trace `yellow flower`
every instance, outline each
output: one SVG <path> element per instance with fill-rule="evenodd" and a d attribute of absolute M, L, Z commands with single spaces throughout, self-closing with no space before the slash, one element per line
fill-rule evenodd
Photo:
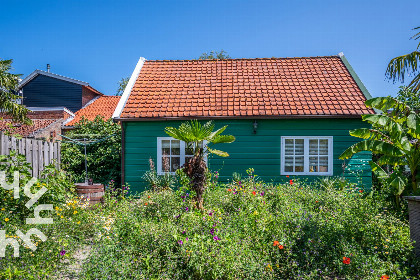
<path fill-rule="evenodd" d="M 375 246 L 374 249 L 377 249 L 377 246 Z"/>
<path fill-rule="evenodd" d="M 80 221 L 78 221 L 77 224 L 80 224 Z"/>
<path fill-rule="evenodd" d="M 74 210 L 73 214 L 77 214 L 79 212 L 75 211 Z"/>
<path fill-rule="evenodd" d="M 9 218 L 5 218 L 5 222 L 8 222 L 9 220 Z"/>
<path fill-rule="evenodd" d="M 389 239 L 386 239 L 386 242 L 389 242 Z"/>
<path fill-rule="evenodd" d="M 6 209 L 4 208 L 0 209 L 3 211 Z"/>
<path fill-rule="evenodd" d="M 384 252 L 387 254 L 389 254 L 389 252 Z"/>
<path fill-rule="evenodd" d="M 64 216 L 61 216 L 61 218 L 64 218 Z"/>

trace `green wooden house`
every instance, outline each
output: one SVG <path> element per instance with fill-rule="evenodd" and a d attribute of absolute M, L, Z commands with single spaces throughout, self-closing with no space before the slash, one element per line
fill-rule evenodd
<path fill-rule="evenodd" d="M 228 124 L 225 133 L 235 135 L 236 141 L 230 144 L 220 144 L 219 148 L 231 154 L 228 158 L 210 157 L 206 160 L 211 170 L 219 172 L 221 181 L 227 181 L 234 172 L 245 174 L 246 169 L 254 168 L 256 174 L 266 181 L 287 181 L 286 176 L 304 178 L 312 180 L 325 176 L 345 176 L 353 180 L 361 179 L 365 187 L 371 187 L 371 173 L 367 162 L 371 156 L 363 153 L 345 163 L 337 158 L 346 148 L 359 140 L 349 135 L 349 130 L 366 126 L 361 119 L 361 115 L 375 113 L 364 105 L 370 95 L 344 56 L 341 54 L 337 56 L 289 58 L 201 60 L 149 60 L 140 58 L 112 118 L 122 124 L 123 157 L 122 172 L 124 182 L 130 184 L 132 190 L 141 191 L 146 186 L 141 177 L 149 168 L 149 158 L 154 159 L 159 174 L 164 173 L 162 161 L 165 157 L 170 163 L 170 172 L 174 172 L 184 164 L 189 155 L 184 143 L 169 137 L 164 131 L 165 126 L 178 126 L 183 121 L 193 119 L 214 120 L 217 128 Z"/>

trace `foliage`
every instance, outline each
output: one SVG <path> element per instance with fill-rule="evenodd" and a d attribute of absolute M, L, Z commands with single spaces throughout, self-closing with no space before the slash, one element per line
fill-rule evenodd
<path fill-rule="evenodd" d="M 196 120 L 192 120 L 189 122 L 185 122 L 180 125 L 179 128 L 169 127 L 165 127 L 165 132 L 170 136 L 174 138 L 185 142 L 188 149 L 192 151 L 193 156 L 187 161 L 182 169 L 185 174 L 190 178 L 190 183 L 191 187 L 196 193 L 196 207 L 202 210 L 203 196 L 206 188 L 207 174 L 208 172 L 206 163 L 204 159 L 205 155 L 209 153 L 224 157 L 229 156 L 228 153 L 218 150 L 210 148 L 210 145 L 224 143 L 231 143 L 235 141 L 235 137 L 231 135 L 221 135 L 227 127 L 227 125 L 214 131 L 214 124 L 211 120 L 203 125 Z"/>
<path fill-rule="evenodd" d="M 128 83 L 130 78 L 128 77 L 124 78 L 123 78 L 118 82 L 118 86 L 117 93 L 114 95 L 118 96 L 122 96 L 123 93 Z"/>
<path fill-rule="evenodd" d="M 17 101 L 22 98 L 14 93 L 17 91 L 20 75 L 9 73 L 12 69 L 12 60 L 4 60 L 0 59 L 0 110 L 6 113 L 12 117 L 14 121 L 31 124 L 31 120 L 26 116 L 29 109 L 17 103 Z"/>
<path fill-rule="evenodd" d="M 419 111 L 420 109 L 420 102 L 419 93 L 413 92 L 410 88 L 405 86 L 401 86 L 396 98 L 399 101 L 403 103 L 414 110 Z"/>
<path fill-rule="evenodd" d="M 222 50 L 218 52 L 216 51 L 212 51 L 208 53 L 202 53 L 202 55 L 198 58 L 199 60 L 214 59 L 228 59 L 232 58 L 228 55 L 228 53 L 223 50 Z"/>
<path fill-rule="evenodd" d="M 412 88 L 412 91 L 418 93 L 420 90 L 420 41 L 415 51 L 411 52 L 411 53 L 394 58 L 389 62 L 386 72 L 386 76 L 394 81 L 401 80 L 399 81 L 404 82 L 406 75 L 414 75 L 413 80 L 409 83 L 408 87 Z M 418 32 L 411 38 L 417 41 L 420 37 L 420 32 Z M 420 26 L 413 29 L 416 30 L 420 29 Z"/>
<path fill-rule="evenodd" d="M 104 140 L 86 147 L 87 155 L 88 177 L 93 179 L 95 182 L 99 182 L 104 184 L 114 179 L 118 185 L 121 180 L 121 127 L 110 119 L 105 121 L 101 116 L 97 116 L 93 121 L 82 119 L 79 123 L 75 125 L 75 129 L 66 134 L 66 137 L 73 139 L 80 139 L 84 138 L 91 139 L 104 139 Z M 84 182 L 85 174 L 85 167 L 84 146 L 73 143 L 70 141 L 64 141 L 61 146 L 62 162 L 62 166 L 68 173 L 72 175 L 75 181 Z"/>
<path fill-rule="evenodd" d="M 206 192 L 205 211 L 194 211 L 192 193 L 184 187 L 177 191 L 145 192 L 138 201 L 127 199 L 115 206 L 111 203 L 101 211 L 105 218 L 96 237 L 97 241 L 89 258 L 82 270 L 83 279 L 101 279 L 105 277 L 113 279 L 378 279 L 385 274 L 394 279 L 415 278 L 420 271 L 412 249 L 407 222 L 398 220 L 383 206 L 388 204 L 375 196 L 366 196 L 361 189 L 345 188 L 312 188 L 303 184 L 298 179 L 292 179 L 291 183 L 278 185 L 264 184 L 250 169 L 247 177 L 238 182 L 223 186 L 219 184 L 212 185 L 211 191 Z"/>
<path fill-rule="evenodd" d="M 176 180 L 175 176 L 174 176 L 168 172 L 162 175 L 157 174 L 153 160 L 150 158 L 149 160 L 150 170 L 146 171 L 142 178 L 144 180 L 147 182 L 150 189 L 156 192 L 158 192 L 170 189 L 174 187 L 176 182 Z M 167 166 L 166 170 L 164 167 L 164 171 L 169 169 Z"/>
<path fill-rule="evenodd" d="M 377 162 L 370 162 L 372 170 L 383 183 L 391 187 L 393 194 L 398 198 L 403 194 L 415 194 L 417 191 L 418 182 L 420 174 L 419 170 L 420 166 L 420 117 L 417 112 L 406 105 L 391 97 L 378 97 L 366 101 L 366 105 L 377 109 L 384 112 L 380 115 L 363 115 L 362 119 L 372 125 L 372 128 L 361 128 L 350 131 L 350 135 L 361 138 L 365 140 L 355 144 L 350 147 L 341 154 L 340 159 L 346 159 L 359 152 L 364 151 L 371 151 L 372 153 L 381 155 Z M 394 167 L 401 166 L 406 166 L 410 169 L 411 175 L 408 181 L 404 174 L 396 169 L 396 172 L 389 174 L 380 166 L 389 165 Z"/>

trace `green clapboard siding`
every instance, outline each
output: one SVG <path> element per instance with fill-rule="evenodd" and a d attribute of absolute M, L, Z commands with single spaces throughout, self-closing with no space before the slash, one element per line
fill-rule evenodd
<path fill-rule="evenodd" d="M 368 162 L 372 156 L 368 153 L 361 153 L 346 161 L 343 171 L 343 161 L 337 158 L 346 148 L 360 140 L 349 135 L 349 130 L 366 126 L 360 119 L 281 119 L 277 120 L 258 120 L 257 134 L 253 134 L 253 120 L 215 120 L 216 128 L 229 125 L 224 134 L 233 134 L 236 138 L 236 142 L 229 144 L 221 144 L 214 146 L 229 153 L 231 157 L 225 158 L 210 155 L 209 162 L 210 169 L 214 171 L 218 170 L 220 174 L 220 180 L 225 181 L 231 178 L 233 171 L 245 175 L 248 168 L 254 168 L 256 174 L 260 176 L 263 180 L 279 182 L 286 181 L 285 176 L 280 176 L 280 166 L 281 136 L 333 136 L 333 150 L 334 164 L 333 168 L 335 176 L 346 176 L 352 181 L 357 182 L 361 181 L 365 188 L 371 188 L 371 173 Z M 124 160 L 125 182 L 129 183 L 132 191 L 144 191 L 145 183 L 141 178 L 144 173 L 149 168 L 148 161 L 150 157 L 156 162 L 157 152 L 157 137 L 163 137 L 167 136 L 164 131 L 165 127 L 171 126 L 178 127 L 181 121 L 152 121 L 148 122 L 124 122 L 125 144 L 124 150 L 125 154 Z M 298 176 L 306 178 L 310 181 L 316 180 L 320 176 Z"/>

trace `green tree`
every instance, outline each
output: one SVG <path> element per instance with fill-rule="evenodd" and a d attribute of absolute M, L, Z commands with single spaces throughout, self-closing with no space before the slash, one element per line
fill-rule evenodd
<path fill-rule="evenodd" d="M 13 120 L 22 123 L 31 124 L 31 120 L 27 116 L 28 109 L 18 103 L 18 100 L 22 98 L 14 93 L 18 90 L 19 79 L 21 75 L 9 73 L 12 69 L 12 64 L 13 60 L 0 60 L 0 110 L 6 113 L 11 116 Z"/>
<path fill-rule="evenodd" d="M 419 94 L 412 91 L 410 87 L 405 86 L 401 86 L 396 98 L 399 101 L 405 104 L 414 110 L 419 111 L 420 109 L 420 101 Z"/>
<path fill-rule="evenodd" d="M 203 198 L 206 188 L 206 182 L 208 171 L 207 165 L 204 158 L 208 153 L 217 155 L 223 157 L 229 156 L 228 153 L 210 148 L 210 145 L 222 143 L 231 143 L 235 141 L 235 137 L 231 135 L 220 135 L 227 127 L 227 125 L 213 132 L 215 125 L 211 120 L 203 125 L 196 120 L 192 120 L 189 122 L 185 122 L 180 125 L 179 128 L 169 127 L 165 127 L 165 132 L 170 136 L 174 138 L 185 142 L 188 149 L 191 149 L 193 156 L 185 164 L 183 168 L 184 173 L 189 177 L 192 190 L 196 192 L 196 207 L 199 209 L 203 209 Z"/>
<path fill-rule="evenodd" d="M 208 53 L 202 53 L 202 55 L 198 58 L 199 60 L 214 59 L 230 59 L 231 57 L 223 50 L 219 51 L 221 52 L 213 51 L 212 51 Z"/>
<path fill-rule="evenodd" d="M 118 83 L 118 87 L 117 91 L 116 96 L 122 96 L 123 93 L 127 85 L 130 78 L 128 77 L 126 78 L 122 78 Z"/>
<path fill-rule="evenodd" d="M 408 87 L 411 87 L 413 92 L 419 93 L 420 89 L 420 41 L 416 49 L 411 53 L 394 58 L 389 62 L 386 72 L 386 76 L 390 79 L 394 81 L 401 80 L 399 81 L 404 82 L 406 75 L 414 76 L 413 80 L 409 83 Z M 420 32 L 418 32 L 411 38 L 417 41 L 420 37 Z M 413 29 L 416 30 L 420 29 L 420 26 Z"/>
<path fill-rule="evenodd" d="M 84 119 L 75 125 L 75 129 L 66 134 L 66 138 L 77 139 L 103 140 L 86 147 L 87 151 L 87 161 L 88 177 L 93 179 L 96 182 L 107 183 L 111 180 L 115 180 L 117 184 L 121 182 L 121 127 L 110 119 L 105 121 L 101 116 L 97 116 L 92 122 Z M 74 143 L 67 139 L 64 139 L 61 147 L 62 163 L 62 168 L 74 176 L 75 180 L 80 182 L 84 182 L 85 176 L 85 169 L 84 146 Z"/>
<path fill-rule="evenodd" d="M 350 131 L 350 135 L 360 138 L 366 139 L 351 146 L 342 153 L 339 158 L 344 160 L 361 151 L 369 151 L 380 156 L 376 163 L 372 161 L 370 163 L 372 170 L 384 183 L 392 188 L 394 193 L 398 197 L 404 193 L 416 193 L 418 188 L 418 184 L 420 177 L 420 117 L 416 111 L 403 103 L 391 97 L 379 97 L 368 100 L 364 103 L 368 106 L 382 111 L 382 114 L 370 115 L 363 115 L 362 119 L 371 124 L 371 128 L 361 128 Z M 403 174 L 402 170 L 405 166 L 409 167 L 411 175 L 409 179 Z M 388 173 L 381 167 L 385 165 L 392 166 L 395 172 Z M 411 185 L 411 189 L 406 187 Z"/>

